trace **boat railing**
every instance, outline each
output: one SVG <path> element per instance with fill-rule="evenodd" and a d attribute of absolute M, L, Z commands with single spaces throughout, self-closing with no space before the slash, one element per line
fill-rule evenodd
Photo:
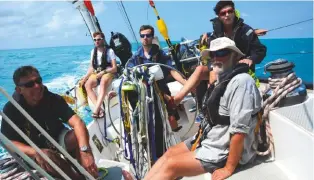
<path fill-rule="evenodd" d="M 96 179 L 91 175 L 70 155 L 40 126 L 19 104 L 1 87 L 0 88 L 0 92 L 22 113 L 30 123 L 34 125 L 40 132 L 43 135 L 66 157 L 83 175 L 89 179 L 94 180 Z M 40 150 L 40 148 L 34 144 L 32 140 L 30 140 L 26 134 L 18 127 L 1 111 L 0 112 L 1 117 L 2 115 L 2 120 L 5 120 L 22 138 L 44 159 L 62 176 L 67 180 L 71 180 L 51 159 Z M 2 134 L 0 135 L 1 139 L 5 140 L 6 137 Z M 23 153 L 24 154 L 23 159 L 27 156 Z M 4 142 L 8 142 L 6 141 L 1 141 Z M 17 146 L 16 148 L 13 148 L 16 150 Z M 26 158 L 25 161 L 27 161 Z"/>
<path fill-rule="evenodd" d="M 23 158 L 26 162 L 39 172 L 40 174 L 44 176 L 49 180 L 53 180 L 55 178 L 53 178 L 39 166 L 30 158 L 24 153 L 20 150 L 5 136 L 0 132 L 0 145 L 4 147 L 3 148 L 7 150 L 8 152 L 18 163 L 20 165 L 27 171 L 29 172 L 32 177 L 36 180 L 40 180 L 40 179 L 26 164 L 16 155 L 18 155 Z"/>
<path fill-rule="evenodd" d="M 194 56 L 196 57 L 191 57 L 179 60 L 181 61 L 179 62 L 185 62 L 198 61 L 199 63 L 200 59 L 200 56 Z"/>

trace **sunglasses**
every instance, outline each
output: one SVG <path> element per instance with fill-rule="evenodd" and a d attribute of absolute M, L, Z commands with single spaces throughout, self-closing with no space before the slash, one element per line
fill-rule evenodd
<path fill-rule="evenodd" d="M 19 83 L 18 86 L 29 88 L 30 88 L 34 87 L 35 83 L 41 85 L 42 83 L 42 79 L 43 78 L 39 77 L 34 80 L 29 81 L 25 83 Z"/>
<path fill-rule="evenodd" d="M 234 9 L 230 8 L 232 9 L 228 9 L 224 11 L 221 11 L 219 14 L 219 16 L 226 16 L 227 13 L 230 14 L 234 13 Z"/>
<path fill-rule="evenodd" d="M 140 34 L 140 37 L 143 38 L 147 37 L 148 38 L 152 38 L 153 36 L 153 34 Z"/>
<path fill-rule="evenodd" d="M 228 49 L 221 49 L 223 50 L 214 51 L 210 52 L 210 56 L 211 58 L 218 57 L 224 57 L 230 54 L 232 52 Z"/>
<path fill-rule="evenodd" d="M 103 38 L 98 38 L 100 39 L 92 39 L 96 42 L 97 41 L 103 40 Z"/>

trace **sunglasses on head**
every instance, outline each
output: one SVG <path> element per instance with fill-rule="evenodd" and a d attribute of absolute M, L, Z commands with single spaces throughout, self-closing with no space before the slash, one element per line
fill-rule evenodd
<path fill-rule="evenodd" d="M 148 38 L 152 38 L 153 36 L 153 34 L 140 34 L 140 37 L 143 38 L 147 37 Z"/>
<path fill-rule="evenodd" d="M 100 39 L 92 39 L 96 42 L 97 41 L 103 40 L 103 38 L 98 38 Z"/>
<path fill-rule="evenodd" d="M 231 8 L 224 11 L 221 11 L 219 14 L 219 16 L 226 16 L 227 13 L 230 14 L 234 13 L 234 9 Z"/>
<path fill-rule="evenodd" d="M 211 58 L 218 57 L 224 57 L 230 54 L 232 52 L 228 49 L 221 49 L 223 50 L 214 51 L 210 52 L 210 56 Z"/>
<path fill-rule="evenodd" d="M 29 81 L 25 83 L 19 83 L 18 86 L 29 88 L 30 88 L 34 87 L 35 83 L 41 85 L 42 83 L 42 79 L 43 78 L 39 77 L 34 80 Z"/>

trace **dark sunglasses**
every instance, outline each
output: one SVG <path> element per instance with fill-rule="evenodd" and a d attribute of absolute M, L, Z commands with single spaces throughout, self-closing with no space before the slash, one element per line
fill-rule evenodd
<path fill-rule="evenodd" d="M 23 83 L 19 83 L 18 86 L 29 88 L 30 88 L 34 87 L 35 83 L 41 85 L 42 83 L 42 79 L 43 78 L 39 77 L 34 80 L 28 81 L 30 82 Z"/>
<path fill-rule="evenodd" d="M 96 42 L 97 41 L 103 40 L 103 38 L 98 38 L 100 39 L 92 39 Z"/>
<path fill-rule="evenodd" d="M 153 34 L 140 34 L 141 39 L 142 38 L 145 38 L 145 36 L 148 38 L 152 38 L 153 36 Z"/>
<path fill-rule="evenodd" d="M 234 9 L 227 9 L 229 10 L 221 11 L 219 14 L 219 16 L 226 16 L 227 13 L 230 14 L 234 13 Z"/>
<path fill-rule="evenodd" d="M 223 50 L 214 51 L 210 52 L 210 56 L 211 58 L 218 57 L 224 57 L 230 54 L 232 52 L 228 49 L 221 49 Z"/>

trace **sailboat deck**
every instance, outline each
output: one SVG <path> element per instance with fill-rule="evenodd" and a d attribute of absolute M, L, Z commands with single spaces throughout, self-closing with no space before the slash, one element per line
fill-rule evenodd
<path fill-rule="evenodd" d="M 230 178 L 229 176 L 228 180 L 290 180 L 286 174 L 279 167 L 275 162 L 265 162 L 262 160 L 258 160 L 253 164 L 244 166 L 238 169 L 236 173 L 234 173 Z M 211 174 L 207 173 L 209 174 L 192 177 L 186 177 L 181 180 L 210 180 L 211 178 Z"/>

